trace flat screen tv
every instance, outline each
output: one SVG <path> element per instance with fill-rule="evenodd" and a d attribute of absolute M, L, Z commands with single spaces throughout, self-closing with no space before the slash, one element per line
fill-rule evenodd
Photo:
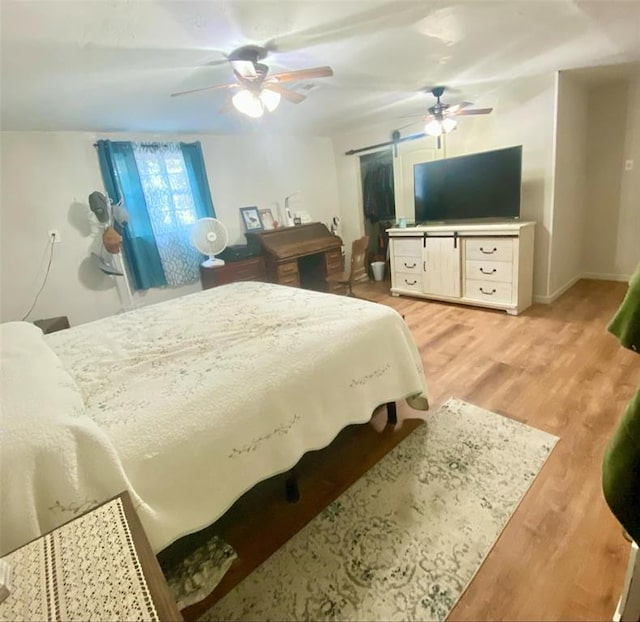
<path fill-rule="evenodd" d="M 517 219 L 520 215 L 522 145 L 508 148 L 416 164 L 414 168 L 415 218 L 416 224 L 435 221 L 453 221 L 475 219 Z"/>

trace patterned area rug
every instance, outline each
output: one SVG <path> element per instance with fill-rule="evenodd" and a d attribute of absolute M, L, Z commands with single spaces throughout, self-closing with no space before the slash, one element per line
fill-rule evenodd
<path fill-rule="evenodd" d="M 423 424 L 203 616 L 204 620 L 444 620 L 480 566 L 558 440 L 555 436 L 452 398 Z"/>

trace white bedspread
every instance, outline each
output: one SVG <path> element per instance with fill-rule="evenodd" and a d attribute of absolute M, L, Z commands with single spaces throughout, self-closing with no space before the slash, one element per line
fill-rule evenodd
<path fill-rule="evenodd" d="M 19 545 L 128 487 L 153 548 L 158 551 L 179 537 L 206 526 L 223 514 L 240 495 L 263 479 L 291 468 L 306 451 L 326 446 L 348 424 L 368 421 L 375 406 L 414 395 L 413 406 L 426 408 L 426 387 L 419 353 L 403 320 L 390 308 L 359 300 L 262 283 L 236 283 L 144 308 L 38 338 L 56 354 L 70 378 L 53 380 L 66 386 L 66 395 L 43 414 L 34 406 L 22 425 L 19 398 L 3 416 L 2 508 L 0 534 L 2 553 Z M 35 390 L 22 382 L 10 392 Z M 71 394 L 79 390 L 83 407 Z"/>

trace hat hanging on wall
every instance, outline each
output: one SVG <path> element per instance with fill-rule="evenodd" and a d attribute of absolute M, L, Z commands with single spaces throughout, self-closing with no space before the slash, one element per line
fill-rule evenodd
<path fill-rule="evenodd" d="M 100 270 L 109 275 L 116 276 L 126 276 L 123 267 L 118 266 L 113 256 L 118 255 L 121 251 L 122 237 L 112 226 L 115 221 L 123 227 L 129 221 L 129 216 L 121 201 L 116 204 L 112 203 L 111 199 L 101 192 L 95 191 L 89 195 L 89 206 L 99 223 L 103 228 L 99 252 L 93 251 L 92 255 L 96 257 Z M 108 252 L 106 256 L 104 251 Z"/>
<path fill-rule="evenodd" d="M 117 254 L 121 251 L 122 237 L 112 226 L 107 226 L 104 231 L 102 235 L 103 246 L 109 253 L 113 254 Z"/>
<path fill-rule="evenodd" d="M 114 223 L 118 223 L 123 228 L 129 220 L 129 216 L 121 200 L 115 205 L 108 196 L 98 191 L 94 191 L 88 196 L 89 207 L 95 216 L 102 231 L 100 237 L 96 236 L 94 242 L 94 250 L 91 251 L 91 255 L 96 258 L 99 269 L 104 273 L 111 276 L 123 276 L 124 291 L 122 291 L 122 282 L 117 281 L 117 286 L 123 301 L 124 310 L 135 307 L 131 289 L 122 256 L 122 237 L 114 227 Z"/>

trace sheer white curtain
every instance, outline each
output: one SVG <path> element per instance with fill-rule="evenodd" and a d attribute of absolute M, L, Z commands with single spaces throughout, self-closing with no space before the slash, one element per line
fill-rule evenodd
<path fill-rule="evenodd" d="M 200 253 L 194 248 L 190 240 L 191 228 L 198 218 L 183 154 L 179 143 L 133 143 L 133 150 L 154 236 L 168 285 L 175 286 L 193 282 L 199 279 L 199 265 L 202 260 Z"/>

